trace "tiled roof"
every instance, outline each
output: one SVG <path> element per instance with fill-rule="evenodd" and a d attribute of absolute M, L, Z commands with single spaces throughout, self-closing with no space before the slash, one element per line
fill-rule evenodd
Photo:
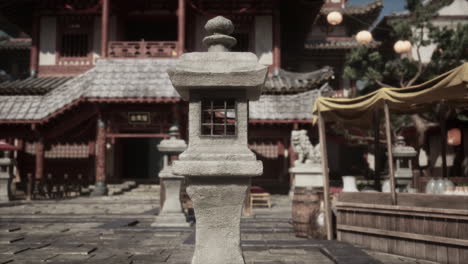
<path fill-rule="evenodd" d="M 31 45 L 31 41 L 29 39 L 27 40 L 20 40 L 6 39 L 0 41 L 0 50 L 26 50 L 30 49 Z"/>
<path fill-rule="evenodd" d="M 177 60 L 171 59 L 160 59 L 156 60 L 152 59 L 110 59 L 98 61 L 96 67 L 81 75 L 66 82 L 62 85 L 42 96 L 23 96 L 19 95 L 9 96 L 0 96 L 0 120 L 7 120 L 11 121 L 26 120 L 31 121 L 44 119 L 65 107 L 81 99 L 107 99 L 122 98 L 129 99 L 174 98 L 179 98 L 179 96 L 171 84 L 166 72 L 168 68 L 174 66 Z"/>
<path fill-rule="evenodd" d="M 83 74 L 71 79 L 58 78 L 62 83 L 43 95 L 26 95 L 26 89 L 22 95 L 0 95 L 0 120 L 7 121 L 32 121 L 43 120 L 80 100 L 94 100 L 137 99 L 171 98 L 178 99 L 179 95 L 173 87 L 166 73 L 167 69 L 175 65 L 178 59 L 109 59 L 98 61 L 96 67 Z M 333 76 L 333 72 L 329 66 L 317 71 L 308 73 L 293 73 L 281 70 L 276 76 L 271 76 L 267 82 L 269 94 L 263 94 L 258 101 L 250 103 L 250 114 L 252 119 L 303 119 L 308 120 L 312 118 L 312 107 L 319 90 L 309 90 L 325 82 Z M 40 80 L 49 80 L 46 78 L 37 78 L 20 81 L 24 84 L 40 84 Z M 18 86 L 15 90 L 21 90 Z"/>
<path fill-rule="evenodd" d="M 320 92 L 319 89 L 297 94 L 283 95 L 262 95 L 258 101 L 249 102 L 249 118 L 253 120 L 312 120 L 312 112 L 314 103 Z"/>
<path fill-rule="evenodd" d="M 326 15 L 331 12 L 334 11 L 338 11 L 345 15 L 366 15 L 371 12 L 376 11 L 380 11 L 383 7 L 383 1 L 381 0 L 377 0 L 363 5 L 348 5 L 343 8 L 329 8 L 325 7 L 320 10 L 321 14 Z"/>
<path fill-rule="evenodd" d="M 311 40 L 306 42 L 305 44 L 305 48 L 311 50 L 335 49 L 351 49 L 360 46 L 364 45 L 370 48 L 374 48 L 378 47 L 381 43 L 377 41 L 372 41 L 371 43 L 367 44 L 362 44 L 358 43 L 355 39 L 350 39 L 348 40 Z"/>
<path fill-rule="evenodd" d="M 0 83 L 0 95 L 42 95 L 58 87 L 73 78 L 70 77 L 43 77 L 37 78 L 31 77 L 26 79 L 21 80 L 7 81 Z"/>
<path fill-rule="evenodd" d="M 281 69 L 275 74 L 270 75 L 267 79 L 265 85 L 264 89 L 262 91 L 263 94 L 286 94 L 302 92 L 318 88 L 325 82 L 329 80 L 334 78 L 334 73 L 331 67 L 326 66 L 319 70 L 311 72 L 303 73 L 298 73 L 286 71 Z"/>

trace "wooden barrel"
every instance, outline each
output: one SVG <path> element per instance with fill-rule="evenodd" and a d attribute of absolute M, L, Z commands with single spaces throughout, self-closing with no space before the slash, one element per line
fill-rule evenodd
<path fill-rule="evenodd" d="M 320 195 L 319 190 L 315 189 L 306 188 L 300 187 L 296 187 L 294 192 L 292 210 L 292 215 L 294 231 L 297 237 L 309 237 L 316 232 L 313 228 L 314 228 L 316 219 L 320 211 Z"/>

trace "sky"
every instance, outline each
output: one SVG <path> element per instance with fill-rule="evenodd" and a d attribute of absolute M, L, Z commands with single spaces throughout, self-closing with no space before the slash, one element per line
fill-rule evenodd
<path fill-rule="evenodd" d="M 406 1 L 404 0 L 383 0 L 384 7 L 382 12 L 381 13 L 381 17 L 392 13 L 393 12 L 397 12 L 402 11 L 406 8 L 404 8 Z M 368 3 L 373 1 L 375 0 L 349 0 L 347 4 L 354 5 L 360 5 Z"/>

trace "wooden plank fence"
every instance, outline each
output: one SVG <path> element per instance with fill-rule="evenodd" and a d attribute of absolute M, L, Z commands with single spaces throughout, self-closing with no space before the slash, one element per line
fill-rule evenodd
<path fill-rule="evenodd" d="M 468 263 L 468 196 L 429 195 L 423 194 L 398 194 L 398 205 L 391 205 L 391 193 L 341 193 L 338 197 L 338 201 L 336 205 L 337 213 L 337 239 L 370 249 L 383 252 L 443 263 L 454 263 L 459 264 Z"/>

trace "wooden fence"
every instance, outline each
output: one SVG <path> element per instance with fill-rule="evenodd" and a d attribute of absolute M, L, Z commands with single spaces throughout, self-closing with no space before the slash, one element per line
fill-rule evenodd
<path fill-rule="evenodd" d="M 443 263 L 468 263 L 468 196 L 429 195 L 423 194 L 398 194 L 397 199 L 398 205 L 391 205 L 391 195 L 387 193 L 341 193 L 338 197 L 337 208 L 337 239 L 370 249 L 383 252 Z"/>

